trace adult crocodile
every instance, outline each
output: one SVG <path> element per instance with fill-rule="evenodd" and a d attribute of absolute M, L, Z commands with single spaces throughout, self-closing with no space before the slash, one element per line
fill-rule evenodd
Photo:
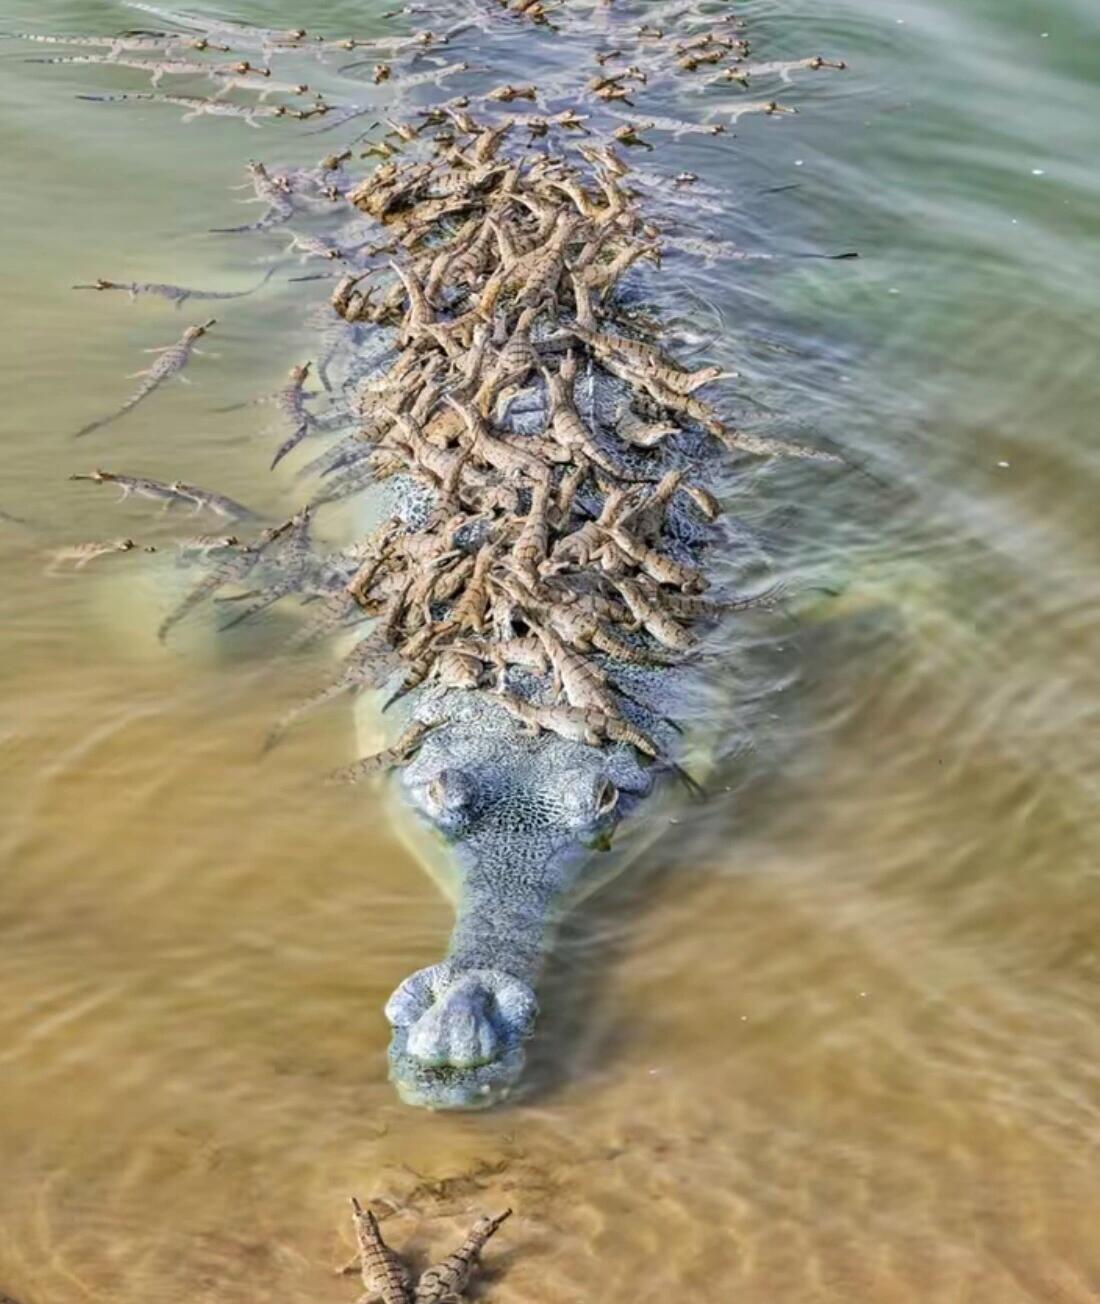
<path fill-rule="evenodd" d="M 388 1000 L 391 1075 L 405 1101 L 437 1109 L 486 1107 L 506 1097 L 519 1081 L 537 1013 L 537 979 L 561 914 L 602 879 L 601 849 L 665 778 L 694 784 L 681 765 L 679 725 L 690 678 L 706 664 L 708 634 L 725 615 L 771 599 L 708 589 L 707 557 L 724 537 L 715 494 L 729 460 L 784 456 L 836 464 L 836 455 L 738 430 L 698 391 L 730 373 L 681 361 L 662 343 L 660 278 L 640 266 L 660 259 L 663 231 L 688 204 L 695 175 L 634 169 L 615 146 L 640 144 L 648 131 L 721 135 L 721 123 L 614 113 L 606 105 L 652 95 L 663 109 L 683 101 L 680 83 L 727 66 L 739 87 L 775 71 L 838 66 L 821 59 L 749 67 L 737 24 L 708 5 L 645 5 L 645 25 L 627 7 L 578 4 L 555 11 L 556 63 L 584 70 L 557 74 L 532 113 L 511 113 L 514 87 L 478 81 L 507 71 L 517 22 L 547 25 L 541 4 L 511 3 L 506 14 L 471 3 L 436 5 L 442 19 L 470 17 L 479 31 L 474 95 L 412 109 L 392 128 L 401 145 L 345 197 L 376 226 L 380 238 L 339 280 L 331 297 L 347 345 L 339 394 L 349 429 L 313 464 L 325 487 L 285 524 L 217 548 L 212 569 L 165 620 L 161 632 L 227 585 L 244 590 L 235 624 L 295 592 L 313 600 L 307 638 L 376 622 L 349 650 L 341 676 L 317 701 L 347 689 L 377 689 L 393 711 L 360 710 L 360 732 L 380 747 L 339 774 L 345 780 L 392 769 L 429 861 L 445 864 L 458 912 L 446 959 L 405 979 Z M 341 551 L 321 557 L 312 544 L 312 515 L 324 504 L 364 492 L 363 535 Z M 778 112 L 774 100 L 731 105 L 723 92 L 704 101 L 710 113 Z M 658 25 L 667 10 L 682 37 L 665 39 Z"/>

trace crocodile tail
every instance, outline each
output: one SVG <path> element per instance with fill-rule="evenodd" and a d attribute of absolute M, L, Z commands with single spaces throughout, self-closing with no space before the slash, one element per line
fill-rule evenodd
<path fill-rule="evenodd" d="M 269 469 L 273 470 L 279 463 L 286 456 L 301 442 L 308 432 L 310 423 L 307 419 L 303 419 L 290 435 L 281 443 L 274 456 Z"/>

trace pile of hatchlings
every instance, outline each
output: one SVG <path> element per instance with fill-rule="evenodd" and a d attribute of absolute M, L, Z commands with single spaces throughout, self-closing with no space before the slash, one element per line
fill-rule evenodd
<path fill-rule="evenodd" d="M 712 600 L 701 570 L 665 537 L 663 527 L 675 497 L 703 523 L 715 520 L 720 506 L 710 491 L 670 464 L 664 445 L 689 431 L 750 454 L 820 455 L 732 430 L 696 392 L 722 376 L 718 366 L 687 370 L 640 330 L 636 313 L 620 326 L 616 287 L 629 268 L 642 261 L 660 262 L 660 234 L 645 222 L 629 185 L 629 166 L 611 142 L 578 137 L 568 157 L 541 151 L 503 154 L 502 144 L 521 130 L 535 140 L 550 128 L 584 130 L 582 114 L 517 115 L 489 124 L 456 102 L 425 111 L 406 136 L 431 141 L 432 158 L 387 160 L 347 198 L 384 227 L 393 279 L 383 282 L 370 273 L 343 276 L 332 295 L 333 308 L 347 323 L 372 322 L 395 332 L 395 361 L 361 392 L 357 440 L 366 442 L 373 480 L 408 476 L 430 492 L 431 510 L 415 527 L 396 517 L 383 523 L 368 542 L 346 593 L 379 623 L 376 633 L 402 661 L 399 695 L 425 683 L 466 690 L 489 688 L 522 725 L 598 745 L 621 740 L 657 757 L 658 746 L 626 717 L 606 660 L 653 665 L 681 659 L 696 645 L 695 624 L 771 597 Z M 594 430 L 579 409 L 575 386 L 598 371 L 617 379 L 628 397 L 610 427 Z M 545 418 L 540 432 L 515 434 L 501 414 L 535 386 Z M 512 668 L 546 679 L 548 692 L 528 698 L 508 690 Z M 502 87 L 497 100 L 523 97 L 523 88 Z"/>
<path fill-rule="evenodd" d="M 367 151 L 381 160 L 365 181 L 332 189 L 369 218 L 380 236 L 336 284 L 331 307 L 358 335 L 370 323 L 388 344 L 386 368 L 355 388 L 355 432 L 321 460 L 332 477 L 314 506 L 387 479 L 397 486 L 393 515 L 341 557 L 351 562 L 325 595 L 321 629 L 357 616 L 377 619 L 336 687 L 365 685 L 400 666 L 392 701 L 421 686 L 488 691 L 524 727 L 597 746 L 623 742 L 656 759 L 662 750 L 639 726 L 613 668 L 677 663 L 697 650 L 700 626 L 730 611 L 771 602 L 775 593 L 714 596 L 699 565 L 719 500 L 692 476 L 714 461 L 699 455 L 707 440 L 741 455 L 838 459 L 827 453 L 732 428 L 699 392 L 724 376 L 719 366 L 685 367 L 656 342 L 662 325 L 638 310 L 623 280 L 645 262 L 659 267 L 665 236 L 643 215 L 626 155 L 649 147 L 645 132 L 721 134 L 723 126 L 627 113 L 654 73 L 746 84 L 758 74 L 788 77 L 795 68 L 843 67 L 820 58 L 749 66 L 747 45 L 731 20 L 674 44 L 652 22 L 625 33 L 630 50 L 602 50 L 577 108 L 541 113 L 539 88 L 512 84 L 415 111 Z M 160 636 L 222 583 L 242 580 L 264 553 L 287 573 L 245 616 L 270 604 L 309 571 L 309 508 L 249 546 L 221 540 L 232 553 L 163 623 Z M 295 368 L 281 400 L 296 430 L 275 456 L 278 463 L 310 427 L 301 402 L 309 366 Z M 420 736 L 417 725 L 396 747 L 353 768 L 353 777 L 406 757 Z M 273 213 L 289 213 L 289 202 L 260 165 L 254 165 Z M 503 7 L 542 23 L 547 12 L 539 0 L 509 0 Z M 738 104 L 730 114 L 787 112 L 772 100 Z M 149 482 L 151 489 L 200 501 L 198 489 Z M 309 252 L 349 263 L 346 252 L 316 240 Z M 340 174 L 347 151 L 322 163 L 324 176 Z M 405 43 L 418 47 L 448 40 L 428 31 Z M 679 191 L 699 181 L 685 171 L 667 182 Z M 691 251 L 707 242 L 673 237 L 670 247 Z M 417 76 L 439 77 L 469 67 L 460 63 Z M 136 286 L 131 291 L 194 293 L 163 286 Z M 274 34 L 297 49 L 305 32 Z"/>

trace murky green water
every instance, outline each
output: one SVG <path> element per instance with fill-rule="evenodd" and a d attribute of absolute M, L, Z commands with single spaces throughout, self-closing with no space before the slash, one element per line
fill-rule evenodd
<path fill-rule="evenodd" d="M 326 674 L 323 654 L 268 674 L 277 622 L 221 640 L 195 622 L 163 649 L 153 633 L 180 580 L 164 559 L 106 558 L 74 576 L 42 577 L 52 548 L 116 534 L 166 546 L 180 524 L 65 477 L 96 466 L 205 483 L 276 513 L 297 501 L 292 473 L 266 475 L 272 439 L 263 409 L 216 410 L 271 391 L 317 345 L 307 301 L 282 280 L 225 307 L 208 357 L 129 419 L 77 445 L 71 432 L 121 401 L 144 348 L 167 343 L 204 312 L 69 291 L 95 275 L 233 289 L 253 285 L 282 245 L 208 235 L 248 212 L 232 204 L 243 157 L 312 160 L 322 151 L 289 134 L 217 121 L 180 126 L 174 110 L 78 104 L 74 92 L 134 87 L 124 74 L 23 64 L 24 46 L 5 42 L 0 80 L 0 211 L 5 323 L 0 508 L 30 525 L 0 520 L 0 846 L 0 1290 L 27 1304 L 353 1300 L 356 1287 L 328 1273 L 346 1253 L 346 1195 L 392 1196 L 405 1210 L 386 1222 L 392 1240 L 422 1258 L 448 1242 L 473 1209 L 515 1206 L 486 1296 L 501 1301 L 989 1301 L 1086 1301 L 1100 1293 L 1097 889 L 1100 662 L 1097 393 L 1100 186 L 1095 171 L 1099 17 L 1087 4 L 827 2 L 805 12 L 754 2 L 744 9 L 760 56 L 842 55 L 847 73 L 800 82 L 785 95 L 801 117 L 742 120 L 731 149 L 682 145 L 683 166 L 736 168 L 737 210 L 716 220 L 723 234 L 759 251 L 859 249 L 859 262 L 749 262 L 684 283 L 712 303 L 739 349 L 747 394 L 783 428 L 831 438 L 876 477 L 758 473 L 754 497 L 783 564 L 844 594 L 759 640 L 737 686 L 764 701 L 756 749 L 730 769 L 728 794 L 684 815 L 654 857 L 584 909 L 550 979 L 529 1099 L 489 1117 L 434 1117 L 400 1107 L 385 1079 L 383 1001 L 399 978 L 441 954 L 450 913 L 394 834 L 380 797 L 319 788 L 314 778 L 352 753 L 350 712 L 325 711 L 259 764 L 258 746 L 273 719 Z M 111 4 L 3 0 L 3 28 L 94 32 L 134 25 L 134 14 Z M 328 4 L 319 16 L 285 1 L 237 11 L 259 22 L 369 34 L 362 6 Z"/>

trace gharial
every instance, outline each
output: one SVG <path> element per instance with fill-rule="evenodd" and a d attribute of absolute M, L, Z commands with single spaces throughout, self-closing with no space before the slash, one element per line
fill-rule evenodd
<path fill-rule="evenodd" d="M 618 114 L 607 88 L 630 84 L 631 99 L 669 104 L 687 78 L 682 112 L 778 114 L 776 101 L 736 102 L 738 81 L 714 73 L 726 59 L 734 72 L 745 52 L 736 20 L 687 3 L 676 10 L 708 24 L 708 35 L 680 48 L 604 5 L 512 3 L 493 22 L 536 21 L 540 39 L 569 43 L 558 73 L 528 91 L 502 80 L 515 72 L 512 37 L 494 43 L 492 21 L 481 19 L 476 59 L 440 66 L 422 80 L 463 79 L 458 96 L 407 109 L 368 176 L 331 196 L 385 237 L 357 263 L 342 262 L 330 302 L 338 343 L 326 351 L 322 375 L 343 371 L 317 410 L 302 406 L 307 363 L 296 367 L 280 402 L 288 423 L 276 461 L 320 440 L 333 440 L 308 466 L 321 482 L 285 523 L 193 550 L 207 573 L 162 620 L 162 638 L 209 598 L 231 604 L 226 629 L 293 595 L 306 601 L 298 646 L 333 634 L 351 640 L 335 682 L 278 724 L 269 746 L 310 706 L 353 691 L 393 709 L 359 713 L 362 735 L 378 734 L 380 749 L 336 772 L 341 781 L 394 770 L 414 835 L 448 875 L 458 912 L 446 959 L 403 980 L 388 1001 L 391 1076 L 405 1101 L 434 1108 L 477 1108 L 503 1100 L 518 1084 L 538 1009 L 535 988 L 559 918 L 601 879 L 601 852 L 622 820 L 645 829 L 644 803 L 665 775 L 694 783 L 680 730 L 686 686 L 717 648 L 710 631 L 729 613 L 772 604 L 777 590 L 714 592 L 707 559 L 723 536 L 719 490 L 724 461 L 791 457 L 826 468 L 844 464 L 835 453 L 737 428 L 714 391 L 733 371 L 680 358 L 667 330 L 660 265 L 666 234 L 680 241 L 677 260 L 720 247 L 691 221 L 695 175 L 671 146 L 666 186 L 659 185 L 660 146 L 649 148 L 642 189 L 624 152 L 642 146 L 642 131 L 721 137 L 720 128 L 698 120 Z M 325 554 L 313 540 L 317 512 L 348 498 L 360 503 L 358 538 Z M 123 411 L 185 365 L 204 327 L 193 327 L 158 362 Z M 297 31 L 266 35 L 264 50 L 321 58 L 347 41 L 309 41 Z M 842 66 L 821 58 L 751 68 L 754 87 L 771 75 Z M 131 483 L 135 493 L 172 501 L 190 493 L 171 477 Z M 393 53 L 394 86 L 413 85 L 417 40 Z M 511 114 L 511 100 L 536 96 L 577 106 L 542 115 Z M 235 25 L 188 19 L 202 38 L 238 45 Z M 230 111 L 230 103 L 160 96 L 195 113 Z M 625 71 L 602 74 L 596 47 L 613 47 Z M 437 0 L 441 19 L 465 16 L 464 3 Z M 462 54 L 462 28 L 448 32 L 448 47 Z M 95 481 L 132 482 L 98 471 Z"/>

